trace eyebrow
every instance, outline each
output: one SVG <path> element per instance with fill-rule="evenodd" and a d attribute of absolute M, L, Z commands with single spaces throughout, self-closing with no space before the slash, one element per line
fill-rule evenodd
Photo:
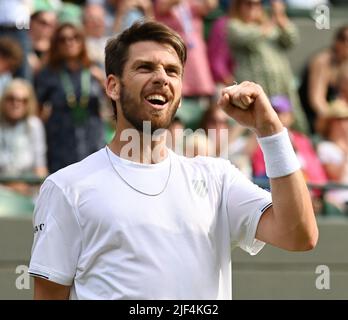
<path fill-rule="evenodd" d="M 149 67 L 154 68 L 157 66 L 157 63 L 151 61 L 138 59 L 134 62 L 132 67 L 135 68 L 141 65 L 144 65 Z M 174 69 L 177 73 L 181 75 L 182 73 L 182 69 L 181 65 L 177 64 L 169 63 L 167 64 L 165 64 L 164 67 L 166 69 L 171 68 L 169 69 Z"/>

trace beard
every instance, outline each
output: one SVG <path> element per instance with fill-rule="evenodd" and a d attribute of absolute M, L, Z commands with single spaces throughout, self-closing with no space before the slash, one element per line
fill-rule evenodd
<path fill-rule="evenodd" d="M 148 111 L 148 106 L 145 106 L 141 103 L 137 102 L 130 92 L 126 89 L 125 85 L 121 81 L 121 85 L 120 102 L 122 111 L 125 118 L 138 132 L 143 132 L 143 121 L 151 121 L 151 134 L 153 134 L 156 130 L 161 129 L 167 129 L 170 125 L 180 104 L 180 98 L 176 101 L 172 101 L 165 109 L 161 110 L 155 110 L 155 109 Z"/>

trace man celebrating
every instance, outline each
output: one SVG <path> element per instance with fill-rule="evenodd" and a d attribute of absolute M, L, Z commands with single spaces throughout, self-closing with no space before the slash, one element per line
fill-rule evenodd
<path fill-rule="evenodd" d="M 272 192 L 268 192 L 253 184 L 226 160 L 205 157 L 187 158 L 175 154 L 167 148 L 162 130 L 168 127 L 181 101 L 182 78 L 186 55 L 186 48 L 181 38 L 169 28 L 157 22 L 144 22 L 135 24 L 114 39 L 109 40 L 106 49 L 106 91 L 113 103 L 117 117 L 117 132 L 110 145 L 84 159 L 49 176 L 42 187 L 35 211 L 34 224 L 41 226 L 35 234 L 29 271 L 35 278 L 35 299 L 231 299 L 231 248 L 238 246 L 254 255 L 267 243 L 289 250 L 309 250 L 316 245 L 318 232 L 309 194 L 296 157 L 287 134 L 261 87 L 249 81 L 224 89 L 218 104 L 233 118 L 256 132 L 263 151 Z M 130 133 L 136 140 L 134 132 L 139 136 L 138 150 L 127 148 Z M 144 123 L 150 123 L 152 130 L 144 130 Z"/>

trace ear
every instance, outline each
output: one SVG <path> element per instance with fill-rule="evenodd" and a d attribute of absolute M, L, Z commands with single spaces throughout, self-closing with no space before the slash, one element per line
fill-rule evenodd
<path fill-rule="evenodd" d="M 178 106 L 178 109 L 181 108 L 182 104 L 182 100 L 181 98 Z"/>
<path fill-rule="evenodd" d="M 117 76 L 113 75 L 108 75 L 106 80 L 105 87 L 106 92 L 107 96 L 116 102 L 120 97 L 120 80 Z"/>

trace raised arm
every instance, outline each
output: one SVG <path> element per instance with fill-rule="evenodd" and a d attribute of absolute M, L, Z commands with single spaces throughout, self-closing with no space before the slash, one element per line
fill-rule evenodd
<path fill-rule="evenodd" d="M 330 56 L 329 52 L 324 52 L 317 55 L 310 64 L 309 69 L 309 78 L 308 95 L 311 106 L 316 113 L 320 116 L 325 114 L 329 107 L 326 97 L 327 95 L 330 79 L 331 72 L 329 66 L 329 62 Z"/>
<path fill-rule="evenodd" d="M 208 13 L 217 7 L 218 1 L 216 0 L 198 0 L 190 2 L 188 3 L 191 5 L 192 9 L 195 13 L 196 14 L 200 16 L 204 16 L 208 14 Z M 156 11 L 158 15 L 165 15 L 169 13 L 173 7 L 183 2 L 183 0 L 156 0 L 154 5 L 155 7 L 155 11 Z"/>
<path fill-rule="evenodd" d="M 298 251 L 310 250 L 316 245 L 318 237 L 318 230 L 309 192 L 307 187 L 295 154 L 293 150 L 287 133 L 263 90 L 259 85 L 249 82 L 244 82 L 239 85 L 225 88 L 218 103 L 224 109 L 226 113 L 237 121 L 255 132 L 263 150 L 265 159 L 267 173 L 270 177 L 272 200 L 273 206 L 267 209 L 260 219 L 255 237 L 262 241 L 287 250 Z"/>
<path fill-rule="evenodd" d="M 169 13 L 173 6 L 175 6 L 179 4 L 182 0 L 156 0 L 154 4 L 156 13 L 159 15 L 165 15 Z"/>
<path fill-rule="evenodd" d="M 196 12 L 197 15 L 202 16 L 204 17 L 217 7 L 218 3 L 218 1 L 216 0 L 197 0 L 192 2 L 192 8 L 194 12 Z"/>

